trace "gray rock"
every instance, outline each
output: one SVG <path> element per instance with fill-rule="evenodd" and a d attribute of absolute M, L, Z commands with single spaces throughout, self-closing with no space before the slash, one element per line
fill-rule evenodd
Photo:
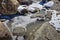
<path fill-rule="evenodd" d="M 52 27 L 54 26 L 52 26 L 47 22 L 45 23 L 38 29 L 34 35 L 34 40 L 60 40 L 60 37 L 56 30 Z"/>
<path fill-rule="evenodd" d="M 50 20 L 51 18 L 52 12 L 51 11 L 47 11 L 47 12 L 46 16 L 45 14 L 46 20 Z"/>
<path fill-rule="evenodd" d="M 45 21 L 36 21 L 36 22 L 28 24 L 26 28 L 27 28 L 27 31 L 25 35 L 25 39 L 27 40 L 31 40 L 31 39 L 34 40 L 32 39 L 33 37 L 33 36 L 35 33 Z"/>
<path fill-rule="evenodd" d="M 48 22 L 45 23 L 45 22 L 40 22 L 40 24 L 39 23 L 33 24 L 34 26 L 31 26 L 28 28 L 27 33 L 26 33 L 25 38 L 26 38 L 26 40 L 60 40 L 60 37 L 59 34 L 57 32 Z M 37 24 L 39 25 L 37 26 Z M 44 24 L 43 23 L 44 23 Z M 30 25 L 31 25 L 31 24 Z M 38 26 L 39 26 L 39 27 Z M 29 29 L 30 28 L 30 29 Z"/>
<path fill-rule="evenodd" d="M 25 29 L 21 27 L 17 27 L 13 29 L 13 34 L 19 36 L 24 36 L 25 34 Z"/>

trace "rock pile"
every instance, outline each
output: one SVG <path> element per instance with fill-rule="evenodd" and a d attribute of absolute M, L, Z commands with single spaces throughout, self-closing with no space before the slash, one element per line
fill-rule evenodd
<path fill-rule="evenodd" d="M 27 2 L 28 0 L 2 0 L 0 1 L 0 11 L 3 15 L 11 15 L 11 14 L 15 14 L 18 11 L 18 14 L 19 16 L 14 16 L 15 17 L 9 20 L 0 20 L 5 22 L 0 22 L 0 38 L 1 40 L 13 40 L 14 39 L 14 40 L 20 40 L 20 38 L 26 39 L 25 40 L 60 40 L 60 36 L 56 30 L 56 29 L 54 29 L 54 27 L 47 22 L 46 18 L 48 18 L 50 21 L 52 13 L 53 12 L 53 14 L 56 13 L 51 10 L 50 9 L 48 10 L 48 9 L 44 8 L 43 5 L 41 5 L 37 3 L 32 3 L 32 1 L 30 0 L 29 2 Z M 54 6 L 51 9 L 57 10 L 57 11 L 60 10 L 59 8 L 60 2 L 57 1 L 54 1 L 55 3 Z M 30 6 L 29 3 L 30 3 L 30 1 L 31 1 L 32 4 Z M 60 11 L 59 11 L 59 13 L 57 13 L 58 16 L 60 14 Z M 14 38 L 13 36 L 17 36 Z M 23 5 L 20 5 L 20 4 L 23 4 Z M 29 6 L 27 6 L 28 4 Z M 26 14 L 25 16 L 24 14 Z M 40 20 L 38 21 L 38 19 Z M 41 19 L 43 19 L 43 21 Z M 25 4 L 27 4 L 25 5 Z M 19 14 L 21 14 L 19 15 Z M 22 15 L 20 16 L 20 15 Z M 19 5 L 20 5 L 20 6 Z M 36 5 L 37 5 L 37 6 Z M 19 6 L 19 7 L 18 7 Z M 57 6 L 58 6 L 58 7 Z M 57 9 L 56 9 L 57 8 Z M 50 11 L 49 10 L 50 10 Z M 12 16 L 11 16 L 12 17 Z M 54 17 L 54 16 L 53 17 Z M 59 20 L 59 19 L 58 19 Z"/>

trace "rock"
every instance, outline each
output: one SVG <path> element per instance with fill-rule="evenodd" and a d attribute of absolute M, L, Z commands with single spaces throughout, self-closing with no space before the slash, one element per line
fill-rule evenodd
<path fill-rule="evenodd" d="M 47 20 L 48 18 L 50 20 L 51 19 L 52 11 L 45 11 L 47 12 L 45 16 Z"/>
<path fill-rule="evenodd" d="M 28 5 L 32 4 L 33 1 L 31 0 L 17 0 L 20 4 L 21 5 Z"/>
<path fill-rule="evenodd" d="M 53 0 L 51 1 L 58 2 L 58 0 L 57 0 Z"/>
<path fill-rule="evenodd" d="M 31 18 L 37 18 L 38 17 L 42 18 L 46 17 L 42 14 L 38 14 L 36 13 L 32 15 Z"/>
<path fill-rule="evenodd" d="M 3 0 L 5 1 L 1 0 L 0 3 L 0 13 L 4 14 L 5 15 L 15 14 L 17 12 L 17 8 L 19 5 L 18 1 L 16 0 Z"/>
<path fill-rule="evenodd" d="M 2 22 L 6 21 L 6 19 L 0 19 L 1 23 Z"/>
<path fill-rule="evenodd" d="M 56 11 L 58 12 L 57 15 L 60 15 L 60 11 Z"/>
<path fill-rule="evenodd" d="M 13 29 L 13 34 L 19 36 L 24 36 L 25 34 L 25 29 L 21 27 L 17 27 Z"/>
<path fill-rule="evenodd" d="M 27 29 L 26 33 L 24 37 L 25 37 L 25 40 L 31 40 L 31 39 L 34 40 L 32 39 L 33 37 L 33 36 L 35 33 L 45 21 L 36 21 L 36 22 L 28 24 L 26 28 L 27 28 Z"/>
<path fill-rule="evenodd" d="M 44 21 L 45 19 L 45 15 L 41 14 L 36 14 L 38 13 L 34 14 L 30 17 L 33 18 L 37 18 L 37 21 Z"/>
<path fill-rule="evenodd" d="M 16 22 L 15 20 L 7 20 L 4 22 L 8 27 L 15 37 L 16 36 L 23 36 L 25 34 L 26 28 L 24 26 L 20 25 L 18 20 L 20 19 L 17 19 L 17 21 L 19 23 L 13 23 Z"/>
<path fill-rule="evenodd" d="M 43 24 L 35 33 L 32 39 L 31 37 L 30 39 L 35 40 L 60 40 L 60 36 L 54 28 L 47 22 Z"/>
<path fill-rule="evenodd" d="M 60 2 L 57 0 L 52 0 L 55 2 L 52 8 L 50 9 L 60 11 Z"/>
<path fill-rule="evenodd" d="M 1 22 L 0 23 L 0 39 L 3 40 L 12 40 L 12 35 L 10 34 L 12 34 L 6 26 Z"/>

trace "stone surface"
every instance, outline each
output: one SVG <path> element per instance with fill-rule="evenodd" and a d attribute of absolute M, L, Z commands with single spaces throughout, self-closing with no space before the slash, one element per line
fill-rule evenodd
<path fill-rule="evenodd" d="M 34 40 L 60 40 L 60 37 L 56 30 L 52 27 L 54 26 L 52 26 L 47 22 L 45 23 L 38 29 L 34 35 Z"/>
<path fill-rule="evenodd" d="M 37 18 L 38 17 L 42 18 L 46 17 L 42 14 L 38 14 L 36 13 L 32 15 L 31 18 Z"/>
<path fill-rule="evenodd" d="M 36 21 L 36 22 L 28 24 L 26 28 L 27 28 L 27 31 L 25 35 L 25 39 L 28 40 L 32 40 L 30 39 L 34 40 L 32 39 L 34 34 L 37 30 L 39 27 L 40 29 L 40 26 L 46 21 Z"/>
<path fill-rule="evenodd" d="M 17 8 L 19 4 L 17 0 L 3 0 L 5 1 L 1 0 L 0 3 L 0 13 L 4 14 L 5 15 L 15 14 L 17 10 Z"/>
<path fill-rule="evenodd" d="M 52 13 L 51 11 L 45 11 L 47 12 L 45 16 L 47 21 L 48 18 L 50 21 Z"/>
<path fill-rule="evenodd" d="M 60 11 L 60 1 L 56 0 L 52 0 L 55 2 L 52 8 L 54 10 Z"/>
<path fill-rule="evenodd" d="M 21 27 L 16 27 L 15 29 L 14 27 L 13 33 L 14 35 L 23 36 L 25 35 L 25 29 Z"/>
<path fill-rule="evenodd" d="M 11 33 L 5 25 L 1 22 L 0 23 L 0 40 L 12 40 L 12 36 Z"/>
<path fill-rule="evenodd" d="M 38 28 L 38 29 L 32 29 L 33 28 L 33 26 L 31 26 L 30 31 L 28 30 L 25 37 L 26 38 L 26 40 L 60 40 L 60 37 L 56 30 L 48 22 L 45 23 L 44 22 L 43 23 L 41 22 L 41 24 L 38 23 L 38 26 L 37 25 L 36 23 L 34 27 Z M 40 26 L 38 27 L 38 26 Z M 44 23 L 44 24 L 43 24 Z"/>

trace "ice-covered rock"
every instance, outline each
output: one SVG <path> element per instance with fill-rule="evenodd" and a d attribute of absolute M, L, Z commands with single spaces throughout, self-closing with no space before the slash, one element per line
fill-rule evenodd
<path fill-rule="evenodd" d="M 53 12 L 52 13 L 52 17 L 50 22 L 48 22 L 56 28 L 56 30 L 60 31 L 60 15 L 57 15 L 57 13 L 59 12 L 55 11 Z"/>

